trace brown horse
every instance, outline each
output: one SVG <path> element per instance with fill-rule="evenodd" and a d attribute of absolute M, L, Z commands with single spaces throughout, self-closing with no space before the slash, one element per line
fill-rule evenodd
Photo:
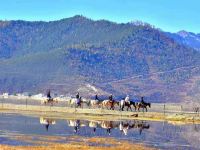
<path fill-rule="evenodd" d="M 101 104 L 103 109 L 105 106 L 106 108 L 111 110 L 111 109 L 114 110 L 116 104 L 117 105 L 119 106 L 119 102 L 112 100 L 114 101 L 108 100 L 104 100 Z M 109 108 L 109 107 L 110 107 L 111 108 Z"/>
<path fill-rule="evenodd" d="M 139 102 L 141 103 L 137 103 L 136 106 L 136 107 L 139 112 L 140 108 L 143 108 L 143 113 L 145 108 L 146 112 L 147 112 L 147 105 L 150 109 L 151 107 L 151 103 L 149 103 L 143 102 L 144 103 Z"/>

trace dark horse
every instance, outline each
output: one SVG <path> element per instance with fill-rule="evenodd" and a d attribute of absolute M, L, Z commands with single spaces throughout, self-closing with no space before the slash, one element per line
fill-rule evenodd
<path fill-rule="evenodd" d="M 130 109 L 132 112 L 132 107 L 130 106 L 134 106 L 136 112 L 136 107 L 135 102 L 131 101 L 127 102 L 123 100 L 121 101 L 120 102 L 120 110 L 123 111 L 125 106 L 126 108 L 127 106 L 127 111 Z"/>
<path fill-rule="evenodd" d="M 139 112 L 140 108 L 143 108 L 143 113 L 145 108 L 147 113 L 147 105 L 150 109 L 151 107 L 151 103 L 141 102 L 139 103 L 138 104 L 137 102 L 136 107 Z"/>

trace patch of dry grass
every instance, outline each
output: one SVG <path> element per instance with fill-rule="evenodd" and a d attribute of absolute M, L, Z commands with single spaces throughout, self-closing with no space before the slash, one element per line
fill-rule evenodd
<path fill-rule="evenodd" d="M 153 148 L 143 146 L 142 144 L 137 144 L 131 143 L 127 141 L 122 140 L 118 140 L 111 138 L 81 138 L 77 136 L 72 136 L 74 137 L 67 137 L 67 139 L 69 143 L 59 144 L 51 141 L 44 144 L 47 146 L 14 146 L 4 145 L 0 145 L 0 149 L 3 150 L 75 150 L 79 149 L 84 150 L 104 150 L 102 149 L 111 150 L 153 150 Z M 56 139 L 56 137 L 41 137 L 44 138 Z M 79 139 L 79 141 L 75 141 L 78 139 Z"/>

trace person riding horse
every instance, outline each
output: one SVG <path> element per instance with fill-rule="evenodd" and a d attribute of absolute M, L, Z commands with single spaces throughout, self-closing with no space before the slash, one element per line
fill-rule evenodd
<path fill-rule="evenodd" d="M 112 93 L 109 97 L 109 99 L 112 103 L 113 99 Z"/>
<path fill-rule="evenodd" d="M 143 105 L 147 103 L 144 101 L 144 97 L 141 97 L 141 104 L 143 104 Z"/>
<path fill-rule="evenodd" d="M 76 98 L 79 99 L 80 98 L 79 91 L 76 95 Z"/>
<path fill-rule="evenodd" d="M 50 92 L 50 90 L 48 90 L 47 95 L 47 99 L 48 101 L 52 100 Z"/>
<path fill-rule="evenodd" d="M 130 104 L 130 99 L 128 94 L 125 98 L 125 103 Z"/>
<path fill-rule="evenodd" d="M 99 100 L 97 93 L 95 96 L 95 100 Z"/>
<path fill-rule="evenodd" d="M 76 95 L 76 101 L 77 107 L 81 107 L 81 98 L 79 94 L 79 91 Z"/>

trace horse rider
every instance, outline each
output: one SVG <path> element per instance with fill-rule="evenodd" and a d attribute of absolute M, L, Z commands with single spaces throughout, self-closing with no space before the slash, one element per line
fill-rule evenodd
<path fill-rule="evenodd" d="M 112 94 L 109 96 L 109 100 L 112 101 L 113 101 L 113 97 Z"/>
<path fill-rule="evenodd" d="M 130 104 L 130 99 L 128 94 L 125 98 L 125 102 L 129 104 Z"/>
<path fill-rule="evenodd" d="M 80 98 L 77 98 L 77 105 L 80 106 L 81 106 L 81 101 L 82 97 L 78 97 Z"/>
<path fill-rule="evenodd" d="M 76 95 L 76 99 L 79 99 L 80 98 L 79 91 Z"/>
<path fill-rule="evenodd" d="M 141 97 L 141 104 L 145 104 L 147 102 L 144 101 L 144 97 Z"/>
<path fill-rule="evenodd" d="M 50 90 L 48 90 L 47 95 L 47 99 L 48 101 L 52 99 L 51 98 Z"/>
<path fill-rule="evenodd" d="M 99 100 L 97 93 L 95 96 L 95 100 Z"/>

